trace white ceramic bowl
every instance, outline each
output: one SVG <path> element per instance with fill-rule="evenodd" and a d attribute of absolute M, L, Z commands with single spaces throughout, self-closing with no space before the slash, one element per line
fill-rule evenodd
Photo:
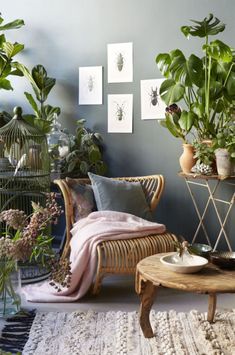
<path fill-rule="evenodd" d="M 202 269 L 207 263 L 208 265 L 208 260 L 205 258 L 200 256 L 194 255 L 189 256 L 191 257 L 184 258 L 180 258 L 177 253 L 172 253 L 174 254 L 169 254 L 164 256 L 160 258 L 160 261 L 170 270 L 179 273 L 195 273 Z"/>

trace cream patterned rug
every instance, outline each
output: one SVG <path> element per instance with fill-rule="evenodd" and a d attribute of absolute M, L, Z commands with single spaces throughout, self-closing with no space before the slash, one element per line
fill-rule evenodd
<path fill-rule="evenodd" d="M 206 320 L 206 314 L 193 311 L 186 313 L 176 313 L 175 311 L 165 312 L 157 312 L 151 311 L 151 322 L 155 335 L 152 339 L 145 339 L 142 334 L 139 325 L 137 312 L 95 312 L 91 311 L 85 312 L 61 313 L 52 312 L 48 313 L 37 313 L 30 331 L 29 338 L 23 350 L 23 355 L 73 355 L 77 354 L 82 355 L 161 355 L 235 355 L 235 311 L 216 312 L 216 322 L 210 325 Z"/>

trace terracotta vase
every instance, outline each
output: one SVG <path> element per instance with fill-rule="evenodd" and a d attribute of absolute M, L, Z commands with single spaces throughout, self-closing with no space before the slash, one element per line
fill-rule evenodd
<path fill-rule="evenodd" d="M 183 152 L 179 159 L 180 167 L 181 165 L 182 172 L 187 174 L 191 172 L 192 167 L 194 166 L 196 162 L 196 158 L 194 158 L 194 147 L 190 144 L 183 144 Z"/>

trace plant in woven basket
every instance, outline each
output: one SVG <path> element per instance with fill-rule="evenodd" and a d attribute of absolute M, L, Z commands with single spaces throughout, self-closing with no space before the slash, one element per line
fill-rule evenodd
<path fill-rule="evenodd" d="M 15 269 L 17 261 L 34 261 L 52 271 L 51 277 L 56 284 L 69 285 L 70 279 L 70 266 L 69 262 L 61 264 L 52 248 L 52 242 L 53 238 L 48 231 L 48 226 L 57 223 L 57 220 L 62 211 L 55 199 L 55 194 L 47 194 L 46 204 L 44 208 L 38 203 L 32 202 L 33 211 L 28 217 L 25 212 L 17 209 L 6 210 L 0 213 L 0 222 L 5 223 L 5 230 L 0 239 L 0 262 L 5 266 L 0 269 L 0 296 L 3 300 L 3 304 L 7 302 L 8 297 L 15 299 L 17 298 L 11 283 L 10 275 Z M 61 278 L 61 272 L 64 276 L 64 279 Z"/>

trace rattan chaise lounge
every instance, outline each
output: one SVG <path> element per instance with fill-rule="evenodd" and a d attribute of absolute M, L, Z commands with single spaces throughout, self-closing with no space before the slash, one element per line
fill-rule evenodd
<path fill-rule="evenodd" d="M 97 294 L 99 291 L 103 277 L 108 274 L 135 274 L 136 264 L 142 259 L 153 254 L 165 252 L 169 252 L 174 250 L 174 243 L 177 239 L 175 235 L 171 233 L 166 232 L 162 234 L 150 235 L 145 237 L 132 239 L 105 241 L 101 242 L 97 247 L 97 258 L 98 256 L 97 271 L 93 290 L 93 294 Z M 115 178 L 115 179 L 133 182 L 140 182 L 144 191 L 148 203 L 152 212 L 155 210 L 158 204 L 164 188 L 164 177 L 161 175 L 150 175 L 152 176 L 130 177 Z M 67 256 L 69 253 L 69 247 L 71 236 L 70 231 L 74 222 L 73 205 L 70 189 L 65 179 L 55 180 L 55 182 L 59 187 L 63 195 L 65 206 L 66 228 L 66 242 L 63 251 L 62 258 Z M 76 179 L 77 182 L 83 184 L 90 184 L 90 179 Z"/>

